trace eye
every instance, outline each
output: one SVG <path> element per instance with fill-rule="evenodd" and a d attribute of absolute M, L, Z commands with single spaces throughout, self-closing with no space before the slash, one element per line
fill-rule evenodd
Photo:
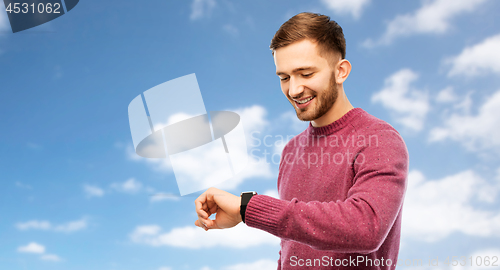
<path fill-rule="evenodd" d="M 312 76 L 313 74 L 314 73 L 309 73 L 307 74 L 302 74 L 303 77 L 307 78 Z"/>
<path fill-rule="evenodd" d="M 290 78 L 288 77 L 280 77 L 280 81 L 284 81 L 283 82 L 288 80 Z"/>

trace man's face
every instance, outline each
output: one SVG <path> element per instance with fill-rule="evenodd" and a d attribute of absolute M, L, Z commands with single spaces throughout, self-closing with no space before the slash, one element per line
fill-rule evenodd
<path fill-rule="evenodd" d="M 317 120 L 324 115 L 331 109 L 337 98 L 338 92 L 334 71 L 326 59 L 319 55 L 316 44 L 307 39 L 301 41 L 295 42 L 287 46 L 276 49 L 274 53 L 274 57 L 276 68 L 276 73 L 280 78 L 282 91 L 295 109 L 298 118 L 303 121 L 310 121 Z"/>

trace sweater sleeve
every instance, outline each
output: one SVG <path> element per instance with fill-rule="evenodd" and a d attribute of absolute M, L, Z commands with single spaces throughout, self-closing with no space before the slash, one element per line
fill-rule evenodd
<path fill-rule="evenodd" d="M 293 240 L 310 246 L 315 249 L 322 250 L 328 250 L 341 253 L 353 252 L 360 253 L 370 253 L 376 251 L 381 246 L 393 225 L 401 208 L 405 192 L 408 169 L 408 153 L 403 140 L 395 130 L 383 130 L 378 133 L 379 139 L 377 145 L 367 146 L 359 149 L 353 163 L 354 177 L 352 186 L 349 190 L 347 199 L 340 201 L 321 202 L 317 201 L 303 202 L 295 198 L 290 201 L 278 199 L 263 195 L 253 196 L 247 207 L 246 214 L 246 224 L 251 227 L 257 228 L 268 232 L 285 240 Z"/>

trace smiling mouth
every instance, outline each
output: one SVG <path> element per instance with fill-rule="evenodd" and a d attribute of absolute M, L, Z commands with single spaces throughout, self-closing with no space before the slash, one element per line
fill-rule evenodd
<path fill-rule="evenodd" d="M 295 99 L 292 100 L 295 102 L 295 106 L 298 110 L 299 109 L 303 110 L 308 107 L 315 98 L 317 96 L 310 96 L 310 97 L 303 99 L 299 100 Z"/>
<path fill-rule="evenodd" d="M 299 104 L 304 104 L 308 102 L 314 98 L 314 96 L 311 96 L 311 97 L 301 100 L 293 100 Z"/>

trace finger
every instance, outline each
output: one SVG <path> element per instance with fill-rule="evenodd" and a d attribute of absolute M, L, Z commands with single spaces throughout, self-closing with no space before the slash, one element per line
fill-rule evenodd
<path fill-rule="evenodd" d="M 210 210 L 210 213 L 215 213 L 212 211 L 211 210 L 215 208 L 216 209 L 217 204 L 214 198 L 214 194 L 210 193 L 207 193 L 206 200 L 207 210 Z"/>
<path fill-rule="evenodd" d="M 209 219 L 198 219 L 198 224 L 200 224 L 200 226 L 198 227 L 204 228 L 206 232 L 207 231 L 213 227 L 214 225 L 214 221 Z"/>
<path fill-rule="evenodd" d="M 196 220 L 195 223 L 196 226 L 202 228 L 206 230 L 207 228 L 204 224 L 204 223 L 199 220 Z"/>
<path fill-rule="evenodd" d="M 206 195 L 204 199 L 202 196 L 203 194 L 195 200 L 195 208 L 197 215 L 204 218 L 208 218 L 209 215 L 207 214 L 208 208 L 208 207 L 206 204 Z"/>
<path fill-rule="evenodd" d="M 202 210 L 204 211 L 209 215 L 210 215 L 209 208 L 207 204 L 208 203 L 203 203 L 202 206 Z"/>
<path fill-rule="evenodd" d="M 207 218 L 209 217 L 209 213 L 206 211 L 202 209 L 197 209 L 196 212 L 198 216 L 198 217 L 203 218 Z"/>
<path fill-rule="evenodd" d="M 204 206 L 207 208 L 204 208 L 208 215 L 209 216 L 217 211 L 218 207 L 214 197 L 214 193 L 218 191 L 217 190 L 213 188 L 211 188 L 206 191 L 205 192 L 205 202 Z"/>
<path fill-rule="evenodd" d="M 197 206 L 201 206 L 201 204 L 206 203 L 206 197 L 207 191 L 204 192 L 198 196 L 195 200 L 195 205 Z"/>
<path fill-rule="evenodd" d="M 217 212 L 219 208 L 217 204 L 212 205 L 210 208 L 209 208 L 207 212 L 211 214 L 217 213 Z"/>

